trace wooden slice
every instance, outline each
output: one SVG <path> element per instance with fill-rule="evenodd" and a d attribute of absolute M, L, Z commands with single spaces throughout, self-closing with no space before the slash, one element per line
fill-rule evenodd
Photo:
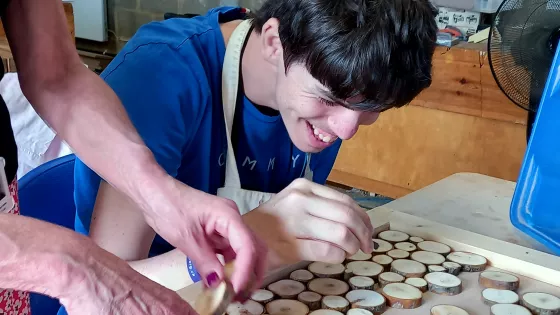
<path fill-rule="evenodd" d="M 228 306 L 226 312 L 229 315 L 260 315 L 264 313 L 264 307 L 260 304 L 252 300 L 247 300 L 244 304 L 238 303 L 233 303 Z"/>
<path fill-rule="evenodd" d="M 422 278 L 407 278 L 404 282 L 417 288 L 422 292 L 426 292 L 427 290 L 428 284 L 426 280 Z"/>
<path fill-rule="evenodd" d="M 359 251 L 355 254 L 347 258 L 347 259 L 349 262 L 354 261 L 362 261 L 369 260 L 372 258 L 372 254 L 367 254 L 360 250 L 357 250 Z"/>
<path fill-rule="evenodd" d="M 463 309 L 453 305 L 440 304 L 442 305 L 436 305 L 432 307 L 430 311 L 430 315 L 469 315 L 469 313 Z"/>
<path fill-rule="evenodd" d="M 394 248 L 406 251 L 411 252 L 415 251 L 417 248 L 418 247 L 414 244 L 410 242 L 399 242 L 394 245 Z"/>
<path fill-rule="evenodd" d="M 491 288 L 487 288 L 482 291 L 482 298 L 485 304 L 490 306 L 496 304 L 518 304 L 519 300 L 518 294 L 513 291 Z"/>
<path fill-rule="evenodd" d="M 419 250 L 427 251 L 437 253 L 444 255 L 448 254 L 451 252 L 451 248 L 447 245 L 439 242 L 429 241 L 418 242 L 417 246 Z"/>
<path fill-rule="evenodd" d="M 345 297 L 350 303 L 352 308 L 364 309 L 369 311 L 373 313 L 383 313 L 386 309 L 386 301 L 385 297 L 381 294 L 375 291 L 369 290 L 353 290 L 346 293 Z"/>
<path fill-rule="evenodd" d="M 508 273 L 496 271 L 485 271 L 480 273 L 479 277 L 479 281 L 478 281 L 480 285 L 486 288 L 490 288 L 508 290 L 514 291 L 518 289 L 519 285 L 519 279 L 518 277 Z"/>
<path fill-rule="evenodd" d="M 384 267 L 385 270 L 390 267 L 390 265 L 394 260 L 393 258 L 387 255 L 381 254 L 382 255 L 377 255 L 373 256 L 372 261 Z"/>
<path fill-rule="evenodd" d="M 329 295 L 342 295 L 349 291 L 349 285 L 345 282 L 341 280 L 329 278 L 315 278 L 308 283 L 308 289 L 324 296 Z"/>
<path fill-rule="evenodd" d="M 260 303 L 265 304 L 273 300 L 274 296 L 273 292 L 270 291 L 265 289 L 257 289 L 252 293 L 251 298 L 253 300 Z"/>
<path fill-rule="evenodd" d="M 393 283 L 404 282 L 405 278 L 405 277 L 399 274 L 392 272 L 384 272 L 379 275 L 378 280 L 379 283 L 381 287 L 383 287 L 389 283 Z"/>
<path fill-rule="evenodd" d="M 410 236 L 406 233 L 400 231 L 392 230 L 387 230 L 389 231 L 384 231 L 379 233 L 377 236 L 378 238 L 382 239 L 391 243 L 395 243 L 407 241 L 409 237 Z"/>
<path fill-rule="evenodd" d="M 347 315 L 374 315 L 373 313 L 367 310 L 363 309 L 355 308 L 351 308 L 353 309 L 348 310 L 346 314 Z"/>
<path fill-rule="evenodd" d="M 422 303 L 422 292 L 417 288 L 411 285 L 404 283 L 391 283 L 384 286 L 382 290 L 382 293 L 388 301 L 388 305 L 393 308 L 402 309 L 413 309 L 419 307 Z"/>
<path fill-rule="evenodd" d="M 346 267 L 349 271 L 349 274 L 353 276 L 361 276 L 374 277 L 383 272 L 383 266 L 380 265 L 372 261 L 355 261 L 347 264 Z"/>
<path fill-rule="evenodd" d="M 394 259 L 404 259 L 409 257 L 410 255 L 410 253 L 406 251 L 399 249 L 394 249 L 387 252 L 387 255 L 393 258 Z"/>
<path fill-rule="evenodd" d="M 410 258 L 413 260 L 417 261 L 426 265 L 438 265 L 442 264 L 445 260 L 445 258 L 442 254 L 426 251 L 416 251 L 411 254 Z"/>
<path fill-rule="evenodd" d="M 490 310 L 490 314 L 493 315 L 531 315 L 531 312 L 526 308 L 522 306 L 515 304 L 496 304 L 491 306 Z"/>
<path fill-rule="evenodd" d="M 283 299 L 289 299 L 296 298 L 298 294 L 305 290 L 305 285 L 300 282 L 294 280 L 288 279 L 284 279 L 272 283 L 268 285 L 267 289 L 277 295 Z"/>
<path fill-rule="evenodd" d="M 426 266 L 419 262 L 413 260 L 401 259 L 396 259 L 391 265 L 390 271 L 400 274 L 406 278 L 411 277 L 423 277 L 426 273 Z"/>
<path fill-rule="evenodd" d="M 447 271 L 443 266 L 439 265 L 429 265 L 428 268 L 428 272 L 447 272 Z"/>
<path fill-rule="evenodd" d="M 298 294 L 297 300 L 307 305 L 310 310 L 315 310 L 320 308 L 321 306 L 321 302 L 322 296 L 319 294 L 315 292 L 309 291 L 305 291 Z"/>
<path fill-rule="evenodd" d="M 373 250 L 373 252 L 378 254 L 381 253 L 385 253 L 392 249 L 393 249 L 393 245 L 385 240 L 374 238 L 373 241 L 375 244 L 373 245 L 377 244 L 377 248 Z"/>
<path fill-rule="evenodd" d="M 420 237 L 415 236 L 411 236 L 409 239 L 410 242 L 415 243 L 416 243 L 416 244 L 424 241 L 424 239 Z"/>
<path fill-rule="evenodd" d="M 446 272 L 454 275 L 458 275 L 461 271 L 462 266 L 459 264 L 455 262 L 446 261 L 442 263 L 442 265 L 446 270 Z"/>
<path fill-rule="evenodd" d="M 344 315 L 344 313 L 338 311 L 332 310 L 320 309 L 322 310 L 316 310 L 308 314 L 311 315 Z M 273 315 L 272 313 L 271 315 Z"/>
<path fill-rule="evenodd" d="M 310 271 L 303 269 L 298 269 L 300 270 L 296 270 L 290 273 L 290 279 L 293 280 L 304 283 L 304 284 L 308 282 L 314 278 L 314 276 Z"/>
<path fill-rule="evenodd" d="M 309 308 L 303 303 L 296 300 L 281 299 L 275 300 L 270 302 L 266 304 L 266 310 L 268 314 L 275 315 L 307 315 L 309 312 Z"/>
<path fill-rule="evenodd" d="M 352 290 L 364 289 L 369 290 L 373 290 L 375 282 L 372 278 L 363 276 L 354 276 L 349 279 L 348 282 L 349 285 Z"/>
<path fill-rule="evenodd" d="M 197 314 L 204 315 L 222 315 L 226 310 L 234 297 L 234 291 L 232 286 L 227 281 L 223 281 L 214 288 L 207 289 L 202 292 L 197 299 L 195 303 L 194 308 Z"/>
<path fill-rule="evenodd" d="M 456 276 L 443 272 L 433 272 L 425 275 L 424 278 L 428 283 L 428 290 L 436 294 L 445 295 L 456 295 L 462 292 L 462 281 Z"/>
<path fill-rule="evenodd" d="M 542 315 L 556 315 L 560 314 L 560 298 L 556 296 L 547 293 L 541 292 L 532 292 L 523 294 L 520 303 L 523 306 L 529 309 L 533 314 Z"/>
<path fill-rule="evenodd" d="M 462 266 L 462 271 L 467 272 L 478 272 L 483 271 L 486 267 L 487 263 L 487 259 L 485 257 L 472 253 L 466 252 L 462 252 L 453 252 L 446 256 L 447 260 L 458 263 Z"/>
<path fill-rule="evenodd" d="M 349 308 L 350 304 L 348 300 L 346 300 L 346 298 L 339 296 L 324 296 L 322 299 L 321 304 L 323 309 L 327 309 L 334 310 L 342 312 L 346 312 Z"/>
<path fill-rule="evenodd" d="M 346 268 L 343 264 L 332 264 L 321 262 L 313 262 L 309 264 L 307 269 L 317 277 L 322 278 L 342 278 L 342 274 L 343 274 Z"/>

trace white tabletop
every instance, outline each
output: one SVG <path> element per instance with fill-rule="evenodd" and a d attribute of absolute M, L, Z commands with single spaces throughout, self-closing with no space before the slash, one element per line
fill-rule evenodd
<path fill-rule="evenodd" d="M 389 203 L 385 207 L 398 211 L 410 214 L 440 223 L 487 236 L 544 252 L 552 253 L 543 246 L 516 229 L 511 223 L 509 214 L 511 202 L 515 187 L 515 182 L 509 181 L 474 173 L 457 173 Z"/>

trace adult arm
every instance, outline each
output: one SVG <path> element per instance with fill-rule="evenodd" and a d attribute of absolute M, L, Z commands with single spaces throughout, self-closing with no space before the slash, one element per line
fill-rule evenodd
<path fill-rule="evenodd" d="M 65 21 L 62 3 L 58 0 L 11 0 L 3 17 L 3 22 L 18 71 L 22 91 L 41 117 L 65 140 L 78 156 L 98 174 L 137 204 L 150 225 L 169 242 L 191 256 L 200 265 L 204 265 L 204 276 L 215 273 L 222 278 L 224 270 L 214 256 L 215 249 L 207 240 L 206 229 L 213 229 L 218 221 L 212 216 L 206 216 L 203 209 L 198 211 L 189 207 L 188 203 L 204 202 L 207 196 L 200 197 L 193 189 L 177 182 L 161 168 L 134 128 L 118 97 L 101 79 L 82 64 L 72 41 Z M 217 230 L 226 240 L 230 241 L 239 258 L 240 265 L 233 278 L 233 284 L 236 291 L 244 290 L 248 285 L 251 270 L 262 269 L 256 256 L 256 241 L 248 228 L 243 225 L 235 206 L 225 200 L 214 199 L 209 203 L 217 209 L 216 213 L 225 216 Z"/>
<path fill-rule="evenodd" d="M 188 314 L 195 314 L 188 304 L 174 292 L 154 283 L 136 272 L 120 259 L 99 248 L 89 239 L 64 228 L 34 219 L 10 214 L 0 214 L 0 287 L 14 290 L 35 292 L 58 298 L 70 314 L 94 315 L 103 313 L 110 314 L 122 313 L 131 314 L 167 314 L 171 315 Z"/>

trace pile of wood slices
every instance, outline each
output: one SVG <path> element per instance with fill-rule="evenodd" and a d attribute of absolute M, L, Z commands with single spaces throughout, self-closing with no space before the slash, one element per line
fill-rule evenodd
<path fill-rule="evenodd" d="M 422 305 L 423 293 L 429 291 L 435 294 L 451 296 L 461 294 L 463 289 L 462 281 L 458 276 L 460 272 L 480 272 L 479 282 L 483 289 L 481 297 L 489 307 L 491 315 L 560 315 L 560 298 L 544 293 L 526 293 L 520 299 L 516 291 L 519 285 L 519 280 L 516 276 L 506 273 L 494 271 L 485 271 L 488 259 L 476 254 L 452 250 L 448 245 L 415 237 L 399 231 L 391 230 L 379 233 L 374 241 L 378 246 L 371 255 L 360 252 L 349 258 L 342 264 L 330 264 L 319 262 L 313 262 L 305 269 L 293 271 L 288 278 L 277 281 L 255 292 L 249 301 L 243 304 L 231 304 L 225 312 L 230 315 L 244 314 L 255 315 L 335 315 L 339 314 L 356 315 L 382 314 L 388 307 L 399 309 L 413 309 Z M 436 305 L 429 310 L 431 315 L 470 315 L 465 310 L 453 305 Z"/>

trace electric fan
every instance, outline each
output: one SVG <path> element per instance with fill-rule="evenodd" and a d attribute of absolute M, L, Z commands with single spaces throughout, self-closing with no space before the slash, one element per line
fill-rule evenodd
<path fill-rule="evenodd" d="M 527 135 L 527 147 L 510 206 L 510 220 L 516 228 L 539 243 L 543 250 L 560 256 L 560 199 L 558 195 L 560 188 L 560 53 L 558 46 L 560 35 L 560 0 L 504 0 L 498 9 L 493 19 L 488 41 L 488 51 L 491 70 L 497 83 L 507 97 L 517 105 L 528 111 Z"/>

